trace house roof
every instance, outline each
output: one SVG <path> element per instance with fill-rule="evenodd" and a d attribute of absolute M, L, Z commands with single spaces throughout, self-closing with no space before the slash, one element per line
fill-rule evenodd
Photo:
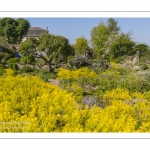
<path fill-rule="evenodd" d="M 37 37 L 44 33 L 48 32 L 48 29 L 46 30 L 39 27 L 30 27 L 26 35 L 25 36 L 25 37 L 29 37 L 34 36 L 32 37 Z"/>

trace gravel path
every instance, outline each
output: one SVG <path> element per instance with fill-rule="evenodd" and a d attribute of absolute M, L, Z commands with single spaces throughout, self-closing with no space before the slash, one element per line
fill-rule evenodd
<path fill-rule="evenodd" d="M 58 86 L 59 82 L 59 80 L 54 79 L 50 79 L 48 80 L 51 84 L 56 85 Z"/>

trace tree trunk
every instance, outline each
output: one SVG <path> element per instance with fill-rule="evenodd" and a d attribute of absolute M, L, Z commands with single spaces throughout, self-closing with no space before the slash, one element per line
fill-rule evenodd
<path fill-rule="evenodd" d="M 53 72 L 52 64 L 51 66 L 51 61 L 49 61 L 48 64 L 49 68 L 49 72 L 53 73 L 51 72 Z"/>

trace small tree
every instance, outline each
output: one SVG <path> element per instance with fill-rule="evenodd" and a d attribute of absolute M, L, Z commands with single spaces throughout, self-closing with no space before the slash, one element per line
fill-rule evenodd
<path fill-rule="evenodd" d="M 136 44 L 135 47 L 135 51 L 139 51 L 138 50 L 140 51 L 140 55 L 143 56 L 150 52 L 150 48 L 147 44 L 143 43 L 138 43 L 140 44 Z"/>
<path fill-rule="evenodd" d="M 6 38 L 4 37 L 0 37 L 0 63 L 5 64 L 6 64 L 7 61 L 11 58 L 15 57 L 15 49 L 11 46 L 8 44 L 6 44 Z"/>
<path fill-rule="evenodd" d="M 109 35 L 109 30 L 107 26 L 102 22 L 100 22 L 98 26 L 94 27 L 91 31 L 91 41 L 94 51 L 95 57 L 96 55 L 99 59 L 103 53 L 103 50 L 102 50 L 104 46 L 105 41 L 106 42 Z"/>
<path fill-rule="evenodd" d="M 76 42 L 74 46 L 75 48 L 75 53 L 78 54 L 84 54 L 86 49 L 88 48 L 88 42 L 86 38 L 82 36 L 82 37 L 76 39 Z"/>
<path fill-rule="evenodd" d="M 120 29 L 119 25 L 118 27 L 118 22 L 113 18 L 109 18 L 107 21 L 107 23 L 108 29 L 110 33 L 112 32 L 119 33 Z"/>
<path fill-rule="evenodd" d="M 133 40 L 132 42 L 131 35 L 132 34 L 128 33 L 127 34 L 121 33 L 111 45 L 110 48 L 110 58 L 111 60 L 119 57 L 125 55 L 131 55 L 135 54 L 135 48 L 134 50 L 135 43 Z"/>
<path fill-rule="evenodd" d="M 65 56 L 68 55 L 67 53 L 69 46 L 69 40 L 62 36 L 56 36 L 52 34 L 45 33 L 41 35 L 38 40 L 34 38 L 33 37 L 26 40 L 25 42 L 21 43 L 20 47 L 19 48 L 19 52 L 24 56 L 33 56 L 37 58 L 41 58 L 49 67 L 49 71 L 52 72 L 54 72 L 53 71 L 60 59 L 60 56 L 63 55 Z M 54 64 L 56 65 L 53 65 Z"/>

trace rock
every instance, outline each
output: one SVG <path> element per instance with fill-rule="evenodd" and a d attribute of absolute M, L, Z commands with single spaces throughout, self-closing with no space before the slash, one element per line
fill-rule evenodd
<path fill-rule="evenodd" d="M 150 64 L 150 60 L 146 60 L 146 63 Z"/>
<path fill-rule="evenodd" d="M 137 71 L 141 70 L 141 67 L 139 66 L 134 66 L 133 69 Z"/>
<path fill-rule="evenodd" d="M 96 98 L 95 98 L 91 96 L 85 96 L 84 95 L 83 100 L 84 105 L 87 105 L 91 108 L 96 102 Z"/>

